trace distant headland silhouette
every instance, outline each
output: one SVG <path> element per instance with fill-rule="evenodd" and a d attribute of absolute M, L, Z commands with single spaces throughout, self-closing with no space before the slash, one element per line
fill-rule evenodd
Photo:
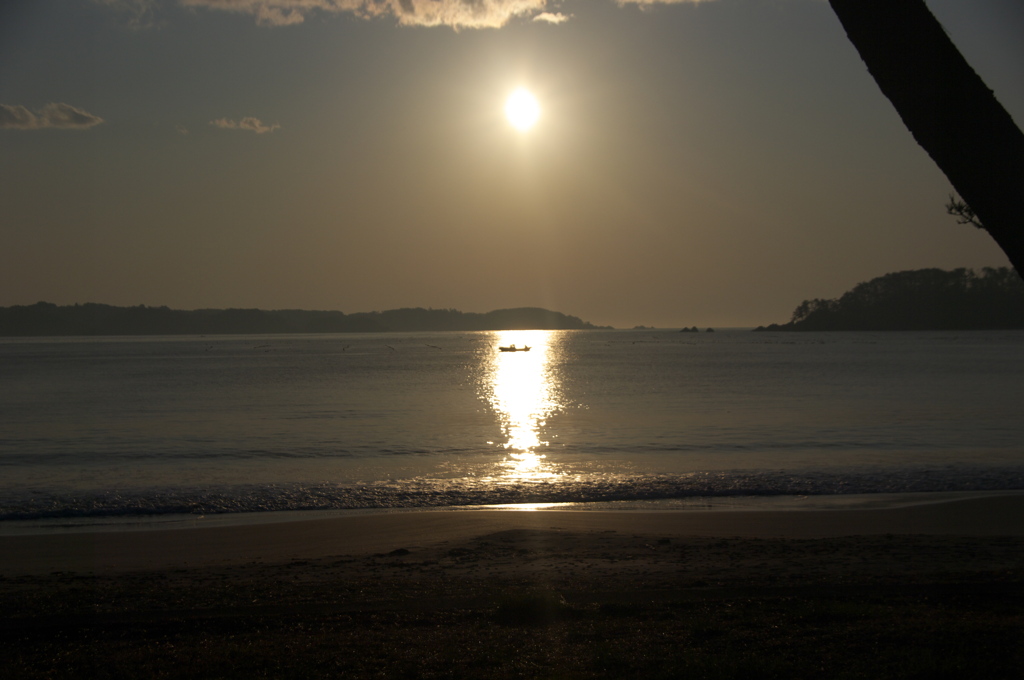
<path fill-rule="evenodd" d="M 797 307 L 788 323 L 757 327 L 754 331 L 953 330 L 1024 329 L 1024 281 L 1012 268 L 983 268 L 979 274 L 969 269 L 961 268 L 950 271 L 932 268 L 891 273 L 857 285 L 837 299 L 819 299 L 805 300 Z"/>
<path fill-rule="evenodd" d="M 392 332 L 506 330 L 535 329 L 568 330 L 601 328 L 575 317 L 544 309 L 531 307 L 497 310 L 485 313 L 466 313 L 452 309 L 403 308 L 379 312 L 345 314 L 339 311 L 232 309 L 175 310 L 167 307 L 122 307 L 93 303 L 59 306 L 45 301 L 31 305 L 0 308 L 0 336 L 57 336 L 217 334 Z"/>

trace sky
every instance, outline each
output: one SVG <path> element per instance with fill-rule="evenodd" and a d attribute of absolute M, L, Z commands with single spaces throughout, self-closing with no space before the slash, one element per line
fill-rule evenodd
<path fill-rule="evenodd" d="M 404 307 L 455 308 L 469 313 L 535 305 L 614 327 L 752 326 L 786 321 L 802 299 L 837 297 L 857 283 L 900 269 L 1008 266 L 992 238 L 944 213 L 952 189 L 879 91 L 825 0 L 5 0 L 0 6 L 0 306 L 48 302 L 205 308 L 324 309 L 355 313 Z M 1017 0 L 928 0 L 928 5 L 1019 126 L 1024 120 L 1024 4 Z M 534 127 L 520 131 L 505 118 L 505 100 L 519 87 L 533 93 L 541 113 Z"/>

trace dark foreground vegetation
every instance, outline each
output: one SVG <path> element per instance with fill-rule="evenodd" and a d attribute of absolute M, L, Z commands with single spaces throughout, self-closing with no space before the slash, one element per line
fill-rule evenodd
<path fill-rule="evenodd" d="M 984 268 L 980 274 L 968 269 L 961 268 L 956 270 L 924 269 L 892 273 L 859 284 L 839 298 L 805 300 L 794 311 L 790 322 L 754 329 L 761 331 L 945 330 L 1024 329 L 1024 281 L 1014 270 L 1007 268 Z"/>
<path fill-rule="evenodd" d="M 521 308 L 497 310 L 486 313 L 466 313 L 451 309 L 406 308 L 379 312 L 345 314 L 339 311 L 231 309 L 174 310 L 167 307 L 121 307 L 92 303 L 62 306 L 40 301 L 34 305 L 0 308 L 0 336 L 54 336 L 301 333 L 460 331 L 532 329 L 588 329 L 596 327 L 576 317 L 538 308 Z"/>
<path fill-rule="evenodd" d="M 798 540 L 674 539 L 606 534 L 589 550 L 578 536 L 542 532 L 505 532 L 434 550 L 397 550 L 388 554 L 99 576 L 61 573 L 0 579 L 0 676 L 8 678 L 559 678 L 584 680 L 612 678 L 767 679 L 984 679 L 1020 677 L 1024 662 L 1024 583 L 1020 569 L 1024 543 L 1020 539 L 901 536 Z"/>

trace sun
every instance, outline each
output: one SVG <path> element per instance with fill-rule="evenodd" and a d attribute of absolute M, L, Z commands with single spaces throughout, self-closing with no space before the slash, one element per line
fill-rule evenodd
<path fill-rule="evenodd" d="M 506 101 L 505 108 L 505 113 L 508 120 L 513 126 L 522 131 L 530 130 L 540 117 L 540 107 L 535 97 L 527 90 L 520 88 L 513 92 Z"/>

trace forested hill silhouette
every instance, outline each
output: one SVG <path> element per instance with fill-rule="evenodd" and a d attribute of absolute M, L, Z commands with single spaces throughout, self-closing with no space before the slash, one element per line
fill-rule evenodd
<path fill-rule="evenodd" d="M 961 268 L 956 270 L 924 269 L 892 273 L 859 284 L 837 299 L 826 300 L 820 299 L 806 300 L 797 307 L 790 322 L 755 328 L 758 331 L 942 330 L 1024 329 L 1024 281 L 1014 270 L 1007 268 L 984 268 L 979 275 L 970 269 Z"/>
<path fill-rule="evenodd" d="M 231 309 L 174 310 L 167 307 L 121 307 L 92 303 L 62 306 L 40 301 L 34 305 L 0 308 L 0 336 L 146 335 L 199 334 L 401 332 L 446 330 L 459 331 L 532 329 L 592 329 L 597 327 L 576 317 L 538 308 L 503 309 L 484 313 L 465 313 L 452 309 L 405 308 L 379 312 L 345 314 L 338 311 Z"/>

